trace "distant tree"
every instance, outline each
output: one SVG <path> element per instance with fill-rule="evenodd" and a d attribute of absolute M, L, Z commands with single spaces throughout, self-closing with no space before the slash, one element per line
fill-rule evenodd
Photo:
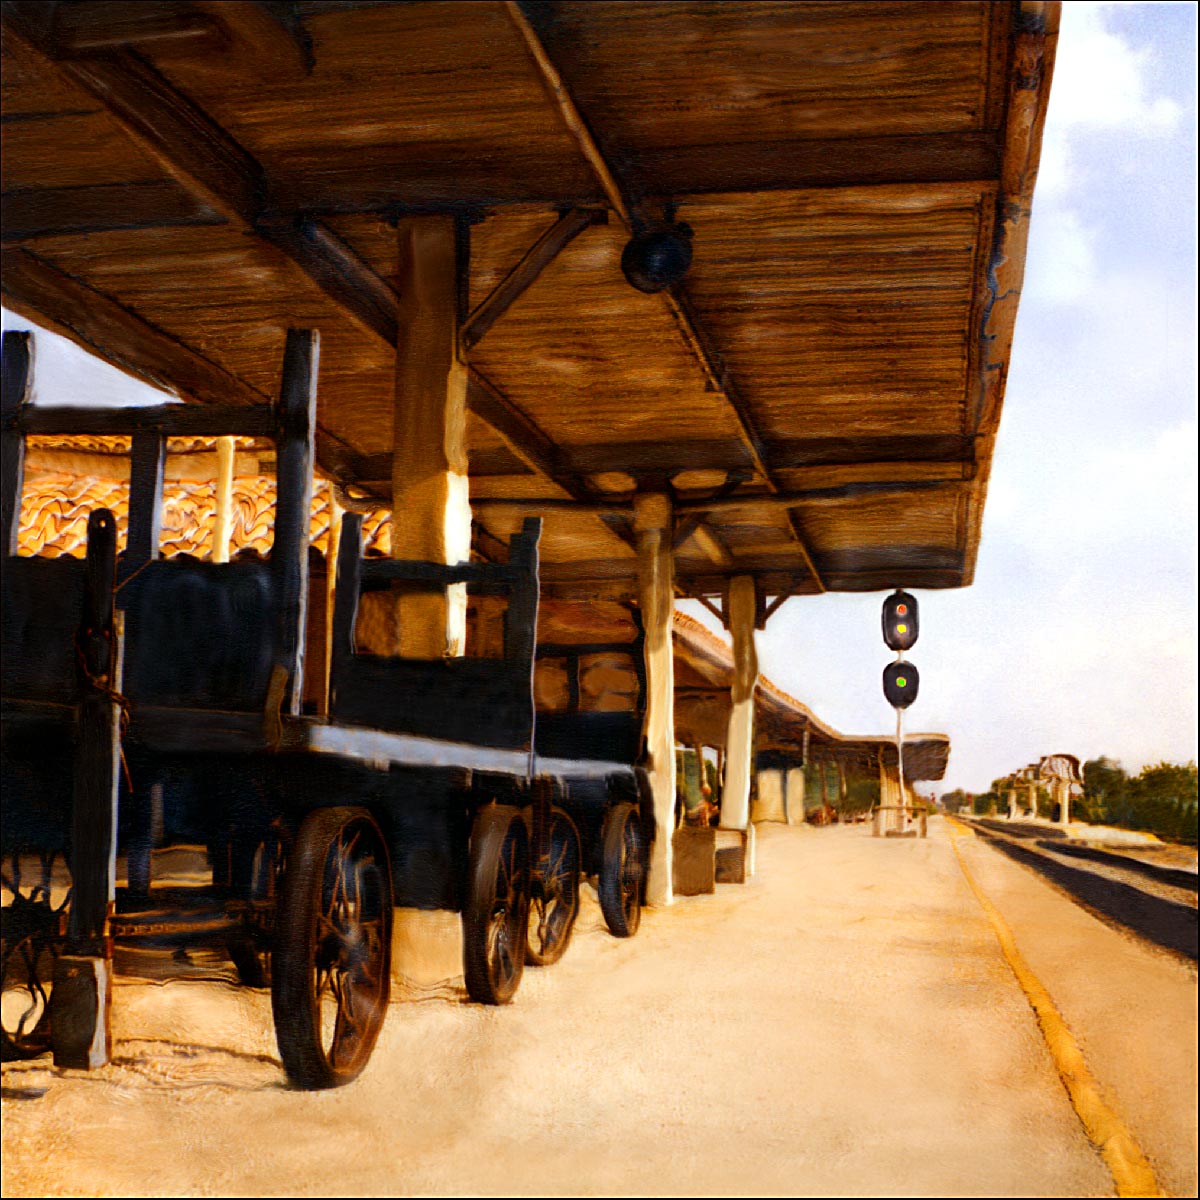
<path fill-rule="evenodd" d="M 947 812 L 954 813 L 964 810 L 970 811 L 974 797 L 960 788 L 955 790 L 945 794 L 941 797 L 940 804 Z"/>
<path fill-rule="evenodd" d="M 985 793 L 978 794 L 973 797 L 973 812 L 977 815 L 987 815 L 996 813 L 1000 806 L 999 796 L 994 788 Z"/>
<path fill-rule="evenodd" d="M 1075 809 L 1079 817 L 1091 823 L 1104 823 L 1125 824 L 1131 815 L 1127 808 L 1128 778 L 1120 763 L 1106 756 L 1085 762 L 1083 769 L 1084 794 Z"/>
<path fill-rule="evenodd" d="M 1130 812 L 1128 824 L 1131 828 L 1147 830 L 1168 838 L 1194 840 L 1197 836 L 1197 768 L 1194 762 L 1183 765 L 1161 762 L 1144 768 L 1137 778 L 1129 782 L 1126 792 L 1126 804 Z"/>

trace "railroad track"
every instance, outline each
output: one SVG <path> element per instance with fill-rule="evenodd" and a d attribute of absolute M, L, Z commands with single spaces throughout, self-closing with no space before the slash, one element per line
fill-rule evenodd
<path fill-rule="evenodd" d="M 967 823 L 1001 852 L 1037 872 L 1103 921 L 1192 961 L 1197 962 L 1197 875 L 1185 871 L 1158 865 L 1093 847 L 1075 844 L 1045 826 L 975 819 Z"/>

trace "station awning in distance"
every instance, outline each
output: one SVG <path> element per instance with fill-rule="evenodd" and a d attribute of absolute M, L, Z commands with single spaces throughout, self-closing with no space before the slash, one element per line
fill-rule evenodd
<path fill-rule="evenodd" d="M 896 769 L 897 749 L 894 736 L 844 734 L 820 719 L 811 709 L 760 674 L 755 693 L 755 758 L 782 767 L 806 765 L 809 760 L 839 766 L 851 774 L 872 776 L 881 767 Z M 732 649 L 698 622 L 682 612 L 673 617 L 675 681 L 674 698 L 676 740 L 685 745 L 726 746 L 733 677 Z M 904 739 L 904 773 L 910 781 L 942 780 L 950 754 L 950 737 L 943 733 L 906 733 Z"/>
<path fill-rule="evenodd" d="M 631 597 L 636 585 L 629 502 L 636 490 L 668 491 L 676 501 L 677 585 L 681 594 L 716 596 L 731 575 L 755 575 L 765 596 L 971 583 L 991 460 L 1004 392 L 1057 31 L 1058 4 L 980 0 L 957 3 L 410 3 L 80 2 L 55 5 L 15 1 L 3 11 L 4 303 L 192 402 L 268 403 L 286 326 L 318 327 L 322 335 L 318 452 L 322 471 L 359 496 L 390 497 L 396 335 L 404 304 L 395 223 L 433 212 L 457 216 L 462 237 L 461 346 L 470 371 L 469 460 L 478 549 L 489 554 L 534 506 L 545 514 L 543 585 L 562 596 Z M 632 234 L 689 228 L 692 266 L 677 283 L 650 295 L 627 283 L 621 259 Z"/>

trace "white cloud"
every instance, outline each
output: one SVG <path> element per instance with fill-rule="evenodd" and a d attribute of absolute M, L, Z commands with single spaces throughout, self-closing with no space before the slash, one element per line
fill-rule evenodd
<path fill-rule="evenodd" d="M 0 313 L 4 330 L 32 331 L 33 337 L 32 402 L 40 405 L 105 406 L 146 406 L 174 402 L 178 397 L 135 378 L 86 351 L 69 340 L 3 308 Z"/>
<path fill-rule="evenodd" d="M 1096 281 L 1096 233 L 1085 226 L 1076 212 L 1065 208 L 1053 208 L 1047 212 L 1038 211 L 1037 218 L 1041 242 L 1046 243 L 1050 252 L 1029 257 L 1024 289 L 1025 299 L 1042 300 L 1052 304 L 1073 303 L 1085 297 L 1092 289 Z"/>
<path fill-rule="evenodd" d="M 1153 57 L 1148 50 L 1136 49 L 1106 27 L 1105 14 L 1113 5 L 1074 2 L 1064 5 L 1050 102 L 1052 119 L 1061 128 L 1127 129 L 1147 136 L 1161 136 L 1173 133 L 1182 118 L 1182 109 L 1173 99 L 1150 94 Z"/>
<path fill-rule="evenodd" d="M 1037 183 L 1037 198 L 1042 209 L 1063 197 L 1073 185 L 1079 185 L 1073 142 L 1076 134 L 1097 131 L 1118 131 L 1134 137 L 1165 137 L 1177 131 L 1183 116 L 1183 107 L 1169 97 L 1153 94 L 1154 59 L 1150 51 L 1134 47 L 1106 27 L 1105 15 L 1114 5 L 1073 0 L 1064 6 Z"/>

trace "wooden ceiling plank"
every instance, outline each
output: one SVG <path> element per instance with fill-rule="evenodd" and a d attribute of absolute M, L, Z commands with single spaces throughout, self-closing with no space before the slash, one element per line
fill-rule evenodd
<path fill-rule="evenodd" d="M 60 53 L 67 55 L 80 55 L 141 46 L 160 52 L 166 46 L 180 47 L 196 53 L 223 48 L 225 41 L 220 24 L 194 7 L 155 0 L 125 0 L 83 0 L 72 4 L 42 5 L 54 10 L 47 34 L 52 37 Z"/>
<path fill-rule="evenodd" d="M 473 348 L 514 303 L 569 244 L 586 229 L 593 225 L 607 223 L 607 210 L 572 208 L 565 213 L 543 233 L 512 270 L 474 310 L 465 323 L 460 339 L 464 352 Z"/>
<path fill-rule="evenodd" d="M 557 106 L 566 125 L 601 185 L 608 200 L 625 225 L 632 230 L 635 222 L 634 214 L 622 188 L 577 107 L 566 85 L 538 35 L 515 0 L 506 0 L 506 8 L 514 25 L 520 33 L 542 78 L 548 94 Z M 702 330 L 681 287 L 677 285 L 661 293 L 682 336 L 700 365 L 711 389 L 722 395 L 733 410 L 755 467 L 773 490 L 779 490 L 767 466 L 764 444 L 748 408 L 734 388 L 714 347 Z M 796 517 L 789 513 L 789 526 L 797 542 L 806 566 L 821 592 L 825 588 Z"/>
<path fill-rule="evenodd" d="M 557 482 L 573 495 L 579 490 L 577 482 L 571 480 L 572 486 L 566 486 L 558 477 L 563 475 L 560 452 L 554 443 L 537 424 L 508 399 L 493 383 L 476 368 L 471 367 L 468 405 L 471 410 L 496 431 L 521 459 L 535 471 Z"/>
<path fill-rule="evenodd" d="M 994 132 L 969 132 L 797 139 L 705 145 L 677 145 L 647 148 L 631 156 L 631 168 L 645 194 L 679 198 L 723 192 L 753 192 L 891 184 L 930 184 L 995 180 L 999 171 L 1001 146 Z"/>

